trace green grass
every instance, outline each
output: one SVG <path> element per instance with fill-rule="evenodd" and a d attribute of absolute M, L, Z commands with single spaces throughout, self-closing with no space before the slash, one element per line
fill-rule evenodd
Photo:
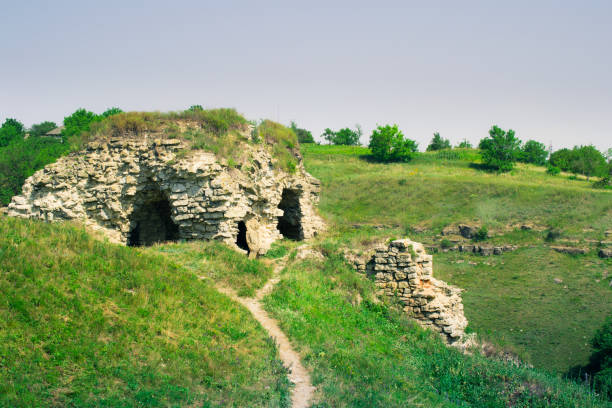
<path fill-rule="evenodd" d="M 244 145 L 262 143 L 272 155 L 275 166 L 289 172 L 294 172 L 297 167 L 297 155 L 299 155 L 299 146 L 297 137 L 291 129 L 269 120 L 264 120 L 249 134 L 249 122 L 233 108 L 219 108 L 207 110 L 189 110 L 178 112 L 124 112 L 112 115 L 91 124 L 91 130 L 71 137 L 68 142 L 72 151 L 79 151 L 92 141 L 106 141 L 113 138 L 140 138 L 146 135 L 150 138 L 177 138 L 186 142 L 188 149 L 181 151 L 179 155 L 184 158 L 191 150 L 205 150 L 211 152 L 232 166 L 247 166 L 250 159 Z"/>
<path fill-rule="evenodd" d="M 537 366 L 564 373 L 573 365 L 586 363 L 591 352 L 590 340 L 594 331 L 602 325 L 603 319 L 612 308 L 609 279 L 604 279 L 604 274 L 610 270 L 610 263 L 598 258 L 595 254 L 574 257 L 559 253 L 547 248 L 538 246 L 534 248 L 525 248 L 497 257 L 468 256 L 454 252 L 436 254 L 434 261 L 435 276 L 466 289 L 463 296 L 466 313 L 471 328 L 483 338 L 511 349 Z M 556 283 L 554 279 L 561 279 L 563 283 Z M 456 260 L 465 260 L 457 265 Z M 469 261 L 477 262 L 472 266 Z"/>
<path fill-rule="evenodd" d="M 275 346 L 245 310 L 219 293 L 189 269 L 180 266 L 169 257 L 143 250 L 114 245 L 94 239 L 81 228 L 66 224 L 51 224 L 0 217 L 0 407 L 64 406 L 85 407 L 165 407 L 169 406 L 240 407 L 248 406 L 275 407 L 287 406 L 289 389 L 286 373 L 278 358 Z M 221 250 L 214 258 L 217 266 L 234 260 Z M 205 257 L 218 249 L 210 247 Z M 262 270 L 258 264 L 252 270 Z"/>
<path fill-rule="evenodd" d="M 355 273 L 335 251 L 334 245 L 325 244 L 324 251 L 329 255 L 324 263 L 304 261 L 291 264 L 284 272 L 278 287 L 265 300 L 266 308 L 281 322 L 281 326 L 302 354 L 305 363 L 313 372 L 313 381 L 318 391 L 316 407 L 468 407 L 577 407 L 606 406 L 585 388 L 552 375 L 524 367 L 513 366 L 477 355 L 468 356 L 445 346 L 437 335 L 420 328 L 401 313 L 386 305 L 373 302 L 373 283 Z"/>
<path fill-rule="evenodd" d="M 455 253 L 437 254 L 434 260 L 434 275 L 469 290 L 465 293 L 465 312 L 471 326 L 485 337 L 513 350 L 537 367 L 561 373 L 575 365 L 584 364 L 590 352 L 588 341 L 612 307 L 612 289 L 609 285 L 612 262 L 595 258 L 595 248 L 587 256 L 575 257 L 551 251 L 544 240 L 545 232 L 507 230 L 509 224 L 527 223 L 560 230 L 564 239 L 576 240 L 585 245 L 586 239 L 605 240 L 605 230 L 612 230 L 612 193 L 593 189 L 588 182 L 546 175 L 544 168 L 520 164 L 512 172 L 500 175 L 481 171 L 471 166 L 468 158 L 453 160 L 434 159 L 436 152 L 420 154 L 411 163 L 386 165 L 368 162 L 366 148 L 304 145 L 305 168 L 322 182 L 320 210 L 331 226 L 327 236 L 352 248 L 359 248 L 379 239 L 404 236 L 426 243 L 440 242 L 439 232 L 447 225 L 462 222 L 481 222 L 495 235 L 482 244 L 516 244 L 535 247 L 489 258 Z M 481 264 L 475 268 L 466 262 L 473 259 Z M 563 279 L 564 285 L 558 285 L 552 280 L 556 277 Z M 495 262 L 499 266 L 489 267 L 481 262 Z M 457 258 L 466 259 L 462 265 L 452 262 Z"/>
<path fill-rule="evenodd" d="M 192 241 L 193 242 L 173 243 L 159 245 L 149 250 L 154 253 L 160 252 L 166 255 L 175 262 L 192 271 L 201 279 L 206 279 L 212 285 L 218 283 L 235 289 L 239 296 L 253 296 L 256 290 L 262 287 L 265 282 L 271 278 L 272 270 L 260 260 L 252 260 L 225 245 L 218 242 Z"/>

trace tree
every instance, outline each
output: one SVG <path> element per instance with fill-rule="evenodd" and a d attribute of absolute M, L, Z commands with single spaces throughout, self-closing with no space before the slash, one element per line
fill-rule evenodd
<path fill-rule="evenodd" d="M 313 137 L 311 132 L 305 129 L 299 128 L 298 128 L 296 124 L 293 120 L 290 125 L 290 127 L 294 132 L 297 135 L 299 143 L 315 143 L 315 141 Z"/>
<path fill-rule="evenodd" d="M 404 137 L 403 133 L 399 130 L 397 125 L 387 125 L 383 126 L 378 126 L 373 132 L 370 139 L 369 146 L 372 152 L 373 157 L 378 161 L 382 162 L 403 161 L 409 161 L 417 150 L 417 143 L 413 140 Z"/>
<path fill-rule="evenodd" d="M 94 113 L 81 108 L 76 111 L 71 115 L 64 118 L 64 129 L 62 133 L 66 137 L 68 137 L 76 135 L 80 135 L 82 132 L 89 131 L 91 123 L 101 120 L 101 116 L 97 115 Z"/>
<path fill-rule="evenodd" d="M 339 145 L 360 145 L 359 139 L 359 135 L 358 131 L 348 128 L 343 128 L 336 132 L 335 138 L 334 140 L 334 144 Z"/>
<path fill-rule="evenodd" d="M 471 143 L 465 139 L 459 143 L 457 147 L 460 148 L 471 148 L 473 147 Z"/>
<path fill-rule="evenodd" d="M 0 128 L 0 147 L 8 146 L 10 143 L 23 137 L 25 133 L 23 124 L 15 119 L 7 118 L 3 124 Z"/>
<path fill-rule="evenodd" d="M 505 131 L 497 126 L 493 126 L 489 132 L 489 137 L 481 140 L 479 147 L 482 151 L 483 160 L 486 165 L 501 172 L 511 171 L 520 151 L 520 141 L 515 136 L 515 132 L 512 130 Z"/>
<path fill-rule="evenodd" d="M 440 150 L 447 149 L 451 148 L 450 140 L 442 138 L 438 132 L 435 132 L 433 138 L 428 146 L 426 150 L 429 151 L 435 151 Z"/>
<path fill-rule="evenodd" d="M 570 171 L 571 167 L 571 164 L 574 160 L 574 151 L 567 148 L 562 149 L 558 150 L 551 154 L 549 158 L 549 163 L 553 166 L 557 167 L 564 171 Z"/>
<path fill-rule="evenodd" d="M 575 152 L 573 161 L 571 165 L 573 172 L 582 174 L 587 176 L 587 180 L 593 176 L 598 176 L 603 177 L 607 172 L 607 165 L 606 160 L 602 153 L 597 150 L 594 146 L 590 145 L 586 146 L 581 146 L 578 148 L 574 148 Z"/>
<path fill-rule="evenodd" d="M 200 105 L 192 105 L 186 110 L 194 112 L 197 111 L 202 111 L 205 109 Z"/>
<path fill-rule="evenodd" d="M 335 136 L 335 132 L 333 132 L 330 128 L 326 128 L 322 134 L 321 137 L 325 140 L 330 144 L 333 144 L 333 141 Z"/>
<path fill-rule="evenodd" d="M 106 118 L 113 115 L 121 113 L 123 113 L 123 112 L 120 108 L 116 107 L 113 107 L 109 108 L 105 111 L 102 114 L 103 117 Z"/>
<path fill-rule="evenodd" d="M 19 194 L 26 178 L 30 176 L 36 171 L 55 160 L 69 151 L 69 146 L 54 138 L 30 137 L 26 139 L 17 139 L 9 145 L 0 149 L 0 203 L 6 206 L 14 195 Z"/>
<path fill-rule="evenodd" d="M 337 131 L 333 131 L 327 127 L 322 135 L 323 139 L 328 141 L 330 144 L 339 145 L 360 145 L 360 138 L 362 134 L 361 126 L 356 125 L 356 129 L 344 128 Z"/>
<path fill-rule="evenodd" d="M 46 121 L 41 123 L 32 125 L 29 132 L 30 133 L 30 137 L 38 137 L 43 136 L 50 131 L 56 128 L 57 126 L 55 122 L 50 121 Z"/>
<path fill-rule="evenodd" d="M 544 144 L 533 140 L 529 140 L 524 144 L 519 153 L 518 160 L 525 163 L 532 163 L 538 165 L 543 165 L 546 163 L 546 159 L 548 155 Z"/>

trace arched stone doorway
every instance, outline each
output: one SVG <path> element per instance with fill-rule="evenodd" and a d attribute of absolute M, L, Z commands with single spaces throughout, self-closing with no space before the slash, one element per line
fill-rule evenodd
<path fill-rule="evenodd" d="M 174 222 L 171 217 L 172 211 L 169 199 L 157 188 L 154 187 L 142 192 L 136 196 L 136 201 L 134 205 L 134 210 L 130 217 L 130 231 L 127 242 L 128 246 L 149 246 L 159 242 L 174 241 L 179 240 L 179 228 Z"/>
<path fill-rule="evenodd" d="M 277 228 L 284 237 L 294 240 L 304 240 L 304 235 L 302 227 L 302 214 L 299 201 L 300 195 L 298 191 L 285 188 L 282 193 L 282 197 L 278 207 L 279 209 L 283 210 L 283 215 L 278 218 Z"/>

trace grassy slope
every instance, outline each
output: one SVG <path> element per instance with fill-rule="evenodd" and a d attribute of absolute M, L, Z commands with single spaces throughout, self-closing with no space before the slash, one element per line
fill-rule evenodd
<path fill-rule="evenodd" d="M 432 242 L 443 227 L 451 223 L 477 220 L 494 229 L 500 229 L 514 222 L 529 222 L 561 229 L 565 237 L 579 239 L 602 239 L 606 230 L 612 229 L 612 196 L 610 192 L 593 190 L 587 182 L 546 175 L 540 168 L 521 165 L 510 174 L 500 175 L 486 173 L 471 167 L 467 161 L 435 161 L 431 155 L 423 155 L 410 163 L 385 165 L 370 163 L 358 156 L 368 153 L 366 148 L 317 146 L 304 147 L 306 169 L 322 181 L 321 212 L 334 226 L 332 233 L 338 240 L 356 245 L 375 236 L 404 235 L 425 242 Z M 509 347 L 537 366 L 562 373 L 573 365 L 585 363 L 590 351 L 587 342 L 612 308 L 612 289 L 608 284 L 611 262 L 598 259 L 594 252 L 577 258 L 551 251 L 543 240 L 543 234 L 534 232 L 508 232 L 493 241 L 535 246 L 497 257 L 484 258 L 453 253 L 439 254 L 435 257 L 435 275 L 468 290 L 464 295 L 466 312 L 471 328 L 485 337 Z M 354 229 L 354 224 L 386 224 L 382 230 Z M 410 233 L 410 227 L 419 225 L 428 228 L 424 233 Z M 560 285 L 554 282 L 555 277 L 565 281 Z M 459 258 L 467 260 L 461 264 L 454 262 Z M 478 262 L 471 266 L 467 261 Z"/>
<path fill-rule="evenodd" d="M 585 388 L 537 370 L 513 366 L 479 356 L 466 356 L 451 348 L 446 347 L 438 336 L 417 326 L 402 314 L 387 306 L 372 301 L 374 288 L 372 283 L 356 274 L 336 251 L 334 242 L 330 240 L 321 246 L 328 256 L 324 262 L 312 261 L 296 261 L 287 268 L 277 289 L 265 299 L 266 307 L 281 323 L 282 328 L 302 353 L 305 363 L 313 371 L 313 380 L 318 390 L 316 407 L 509 407 L 586 407 L 607 405 L 596 401 Z"/>
<path fill-rule="evenodd" d="M 286 406 L 288 391 L 286 373 L 277 357 L 275 347 L 247 312 L 213 289 L 189 270 L 150 250 L 138 250 L 96 241 L 81 229 L 67 224 L 47 224 L 0 217 L 0 406 L 13 407 L 24 406 L 126 406 Z M 223 267 L 223 258 L 219 256 L 214 266 Z M 258 264 L 251 268 L 260 272 L 266 269 Z"/>

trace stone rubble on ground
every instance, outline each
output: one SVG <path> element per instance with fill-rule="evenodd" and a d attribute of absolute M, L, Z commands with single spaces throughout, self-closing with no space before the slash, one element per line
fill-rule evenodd
<path fill-rule="evenodd" d="M 440 333 L 443 338 L 450 344 L 459 343 L 463 336 L 468 322 L 464 315 L 460 289 L 433 278 L 433 257 L 425 253 L 423 245 L 408 239 L 394 240 L 388 246 L 382 245 L 377 246 L 373 255 L 361 257 L 349 252 L 344 253 L 346 257 L 358 271 L 374 278 L 376 285 L 379 289 L 378 294 L 393 297 L 397 296 L 407 314 L 415 319 L 420 325 Z"/>
<path fill-rule="evenodd" d="M 556 251 L 562 253 L 566 253 L 572 255 L 582 255 L 588 253 L 589 250 L 586 248 L 571 247 L 561 246 L 552 246 L 551 248 Z"/>
<path fill-rule="evenodd" d="M 612 249 L 608 248 L 601 248 L 598 252 L 598 256 L 601 258 L 612 258 Z"/>

